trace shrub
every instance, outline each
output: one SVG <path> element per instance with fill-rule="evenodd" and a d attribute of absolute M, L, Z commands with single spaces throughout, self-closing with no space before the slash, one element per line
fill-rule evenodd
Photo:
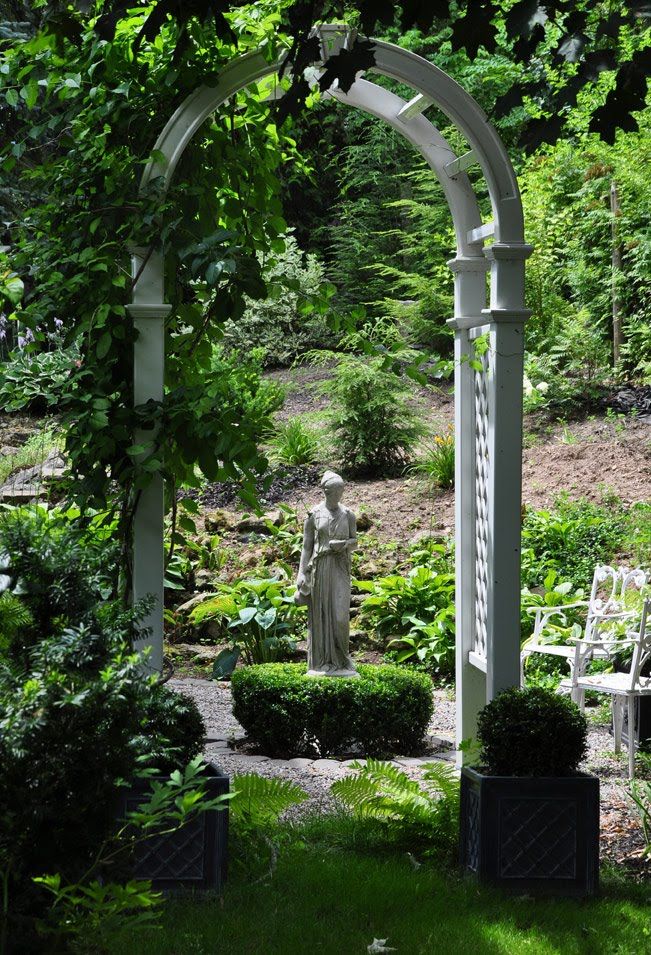
<path fill-rule="evenodd" d="M 523 583 L 529 587 L 541 585 L 551 568 L 556 570 L 560 579 L 572 581 L 575 587 L 583 587 L 587 589 L 591 586 L 595 565 L 609 560 L 623 542 L 626 522 L 620 506 L 603 507 L 585 500 L 575 502 L 565 498 L 558 498 L 553 510 L 526 510 L 522 536 L 522 571 Z"/>
<path fill-rule="evenodd" d="M 333 334 L 327 324 L 326 308 L 316 301 L 323 290 L 330 291 L 324 284 L 324 270 L 315 255 L 304 255 L 292 235 L 285 237 L 285 249 L 270 260 L 263 274 L 270 293 L 265 299 L 246 299 L 246 311 L 236 320 L 228 320 L 224 327 L 224 339 L 227 349 L 238 357 L 256 348 L 262 349 L 264 366 L 289 364 L 308 349 L 327 346 L 333 344 Z"/>
<path fill-rule="evenodd" d="M 296 466 L 313 463 L 317 459 L 320 449 L 320 441 L 314 430 L 304 424 L 300 418 L 294 418 L 287 422 L 278 424 L 275 434 L 270 443 L 272 459 L 276 462 L 292 466 Z"/>
<path fill-rule="evenodd" d="M 423 427 L 414 411 L 406 401 L 408 392 L 400 378 L 394 372 L 385 369 L 383 358 L 366 358 L 347 356 L 340 359 L 332 379 L 325 385 L 332 400 L 331 422 L 335 435 L 335 445 L 344 468 L 349 474 L 387 475 L 400 470 L 408 463 L 412 449 L 423 432 Z"/>
<path fill-rule="evenodd" d="M 345 753 L 356 743 L 369 756 L 412 752 L 421 742 L 433 710 L 431 682 L 426 675 L 390 665 L 360 665 L 358 679 L 307 678 L 305 664 L 270 664 L 240 669 L 234 673 L 232 679 L 234 714 L 247 731 L 252 740 L 271 756 L 291 756 L 304 752 L 322 756 Z"/>
<path fill-rule="evenodd" d="M 587 747 L 587 720 L 576 705 L 567 697 L 560 696 L 549 690 L 537 687 L 513 688 L 505 690 L 483 708 L 478 717 L 477 734 L 481 747 L 480 761 L 490 774 L 500 776 L 527 776 L 550 777 L 573 775 L 585 755 Z"/>
<path fill-rule="evenodd" d="M 110 547 L 93 546 L 83 528 L 48 519 L 44 512 L 18 509 L 3 514 L 0 523 L 0 551 L 7 573 L 0 576 L 2 606 L 9 612 L 2 621 L 2 659 L 0 667 L 0 807 L 0 869 L 5 875 L 4 891 L 11 901 L 12 932 L 18 941 L 16 951 L 31 951 L 30 927 L 48 904 L 42 889 L 34 887 L 33 877 L 59 874 L 68 886 L 83 879 L 114 829 L 120 779 L 130 779 L 144 765 L 164 771 L 181 766 L 202 748 L 205 731 L 195 704 L 154 683 L 144 672 L 140 657 L 131 651 L 132 640 L 139 635 L 139 622 L 148 609 L 147 602 L 131 611 L 101 597 L 113 553 Z"/>

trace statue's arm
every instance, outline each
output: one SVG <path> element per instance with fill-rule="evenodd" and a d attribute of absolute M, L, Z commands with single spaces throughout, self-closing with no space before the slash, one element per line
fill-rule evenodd
<path fill-rule="evenodd" d="M 351 510 L 348 513 L 349 528 L 348 539 L 346 542 L 346 548 L 350 554 L 357 546 L 357 537 L 356 516 Z"/>
<path fill-rule="evenodd" d="M 314 547 L 314 522 L 310 514 L 306 519 L 304 525 L 303 545 L 300 560 L 297 584 L 300 586 L 301 582 L 304 580 L 308 565 L 312 556 Z"/>

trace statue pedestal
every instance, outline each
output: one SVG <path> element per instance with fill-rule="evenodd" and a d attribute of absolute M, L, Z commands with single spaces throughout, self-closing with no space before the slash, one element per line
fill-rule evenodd
<path fill-rule="evenodd" d="M 359 678 L 360 674 L 355 670 L 308 670 L 306 674 L 307 677 L 328 677 L 351 678 Z"/>

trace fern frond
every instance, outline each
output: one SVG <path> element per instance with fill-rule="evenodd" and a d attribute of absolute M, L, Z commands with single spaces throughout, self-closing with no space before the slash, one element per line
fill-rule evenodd
<path fill-rule="evenodd" d="M 229 808 L 231 819 L 235 825 L 239 823 L 247 827 L 264 827 L 276 821 L 281 813 L 293 805 L 300 803 L 308 798 L 308 794 L 300 787 L 292 782 L 283 779 L 262 777 L 256 774 L 234 775 L 232 782 L 232 791 L 234 795 L 229 804 Z"/>
<path fill-rule="evenodd" d="M 12 593 L 5 591 L 0 594 L 0 642 L 5 643 L 11 640 L 15 634 L 32 623 L 32 616 L 30 612 L 19 599 Z"/>
<path fill-rule="evenodd" d="M 435 820 L 438 808 L 439 797 L 421 788 L 418 782 L 409 778 L 404 772 L 391 763 L 370 759 L 365 766 L 352 766 L 358 770 L 357 774 L 336 782 L 331 788 L 331 792 L 357 814 L 398 821 L 405 824 L 430 826 Z"/>
<path fill-rule="evenodd" d="M 426 782 L 432 784 L 429 788 L 439 793 L 443 798 L 450 799 L 459 798 L 460 783 L 458 773 L 453 765 L 440 761 L 425 764 L 424 769 L 423 777 Z"/>

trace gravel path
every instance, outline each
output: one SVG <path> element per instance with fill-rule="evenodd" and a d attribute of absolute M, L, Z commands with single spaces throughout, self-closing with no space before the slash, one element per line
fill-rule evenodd
<path fill-rule="evenodd" d="M 197 679 L 173 679 L 168 685 L 177 692 L 185 693 L 196 701 L 207 726 L 206 757 L 215 762 L 228 774 L 255 772 L 267 777 L 281 777 L 293 781 L 308 792 L 310 799 L 296 809 L 300 811 L 324 811 L 334 806 L 329 792 L 331 783 L 350 772 L 350 760 L 323 759 L 317 760 L 298 758 L 288 760 L 276 759 L 235 749 L 245 738 L 244 730 L 232 714 L 230 684 Z M 644 844 L 641 829 L 634 808 L 626 794 L 626 750 L 618 757 L 612 752 L 613 742 L 607 726 L 590 722 L 588 738 L 588 754 L 582 769 L 598 775 L 601 782 L 601 848 L 603 857 L 618 863 L 639 852 Z M 434 714 L 428 732 L 428 740 L 422 756 L 395 760 L 410 776 L 417 778 L 422 772 L 422 765 L 435 759 L 451 760 L 455 721 L 454 698 L 445 691 L 436 690 Z"/>

